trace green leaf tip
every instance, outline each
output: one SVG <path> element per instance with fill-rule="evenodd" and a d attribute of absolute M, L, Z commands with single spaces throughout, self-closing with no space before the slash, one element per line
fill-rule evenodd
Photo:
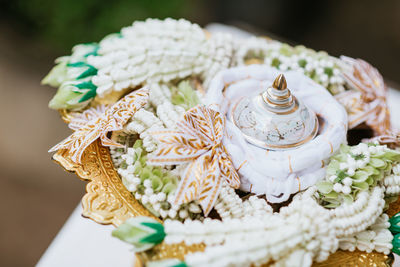
<path fill-rule="evenodd" d="M 132 244 L 135 252 L 139 252 L 144 251 L 150 249 L 157 244 L 161 243 L 164 239 L 166 235 L 164 231 L 163 225 L 155 220 L 148 217 L 135 217 L 127 220 L 116 229 L 112 231 L 112 236 L 116 237 L 125 242 Z"/>
<path fill-rule="evenodd" d="M 183 261 L 181 261 L 177 259 L 167 259 L 163 260 L 157 261 L 152 261 L 147 264 L 147 267 L 188 267 L 188 265 Z"/>
<path fill-rule="evenodd" d="M 53 109 L 59 109 L 78 110 L 84 108 L 88 104 L 90 100 L 96 96 L 96 91 L 97 87 L 93 83 L 85 81 L 85 82 L 74 81 L 70 82 L 64 82 L 59 88 L 56 94 L 49 103 L 49 107 Z"/>
<path fill-rule="evenodd" d="M 177 87 L 172 87 L 171 90 L 172 94 L 171 99 L 172 104 L 181 106 L 186 110 L 187 110 L 199 104 L 200 102 L 196 92 L 192 87 L 189 82 L 190 81 L 183 81 L 179 83 Z"/>
<path fill-rule="evenodd" d="M 392 247 L 392 252 L 398 255 L 400 255 L 400 234 L 395 234 L 397 235 L 394 235 L 392 242 L 393 248 Z"/>
<path fill-rule="evenodd" d="M 400 212 L 399 212 L 389 219 L 390 226 L 389 229 L 392 233 L 393 235 L 398 234 L 400 233 Z"/>

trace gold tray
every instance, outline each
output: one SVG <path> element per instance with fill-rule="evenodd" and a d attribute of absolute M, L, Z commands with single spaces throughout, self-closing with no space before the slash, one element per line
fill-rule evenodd
<path fill-rule="evenodd" d="M 142 206 L 124 186 L 116 170 L 113 165 L 109 149 L 101 145 L 101 141 L 97 140 L 88 147 L 83 154 L 81 165 L 73 163 L 65 150 L 61 150 L 54 154 L 53 159 L 67 171 L 76 173 L 79 178 L 88 182 L 86 188 L 87 194 L 82 198 L 83 216 L 91 219 L 100 224 L 112 224 L 117 226 L 130 217 L 139 216 L 148 216 L 160 221 L 161 220 L 152 215 L 147 209 Z M 393 262 L 393 255 L 386 255 L 375 252 L 369 253 L 357 251 L 353 252 L 343 251 L 340 250 L 330 256 L 327 261 L 320 263 L 316 263 L 312 266 L 326 267 L 327 266 L 390 266 Z M 176 258 L 183 259 L 185 254 L 189 252 L 199 251 L 204 249 L 204 245 L 199 245 L 187 246 L 183 244 L 173 245 L 168 245 L 161 243 L 148 252 L 136 254 L 135 267 L 144 266 L 144 263 L 150 260 L 156 260 L 168 258 Z M 400 201 L 399 200 L 391 205 L 388 212 L 389 216 L 393 215 L 400 210 Z"/>

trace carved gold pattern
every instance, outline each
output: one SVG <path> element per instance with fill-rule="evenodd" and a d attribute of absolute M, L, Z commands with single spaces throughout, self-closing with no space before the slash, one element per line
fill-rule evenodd
<path fill-rule="evenodd" d="M 380 267 L 384 267 L 391 266 L 393 262 L 393 255 L 384 255 L 380 253 L 375 252 L 369 253 L 357 251 L 352 252 L 339 250 L 328 258 L 328 260 L 321 263 L 314 263 L 312 267 L 334 267 L 332 266 L 341 267 L 362 267 L 369 266 Z"/>
<path fill-rule="evenodd" d="M 138 202 L 124 186 L 116 170 L 113 165 L 109 149 L 101 145 L 101 142 L 98 140 L 87 147 L 82 156 L 82 164 L 76 164 L 70 159 L 66 150 L 60 150 L 53 156 L 53 160 L 59 164 L 66 170 L 70 172 L 75 172 L 79 178 L 85 181 L 89 181 L 86 187 L 87 193 L 82 199 L 83 213 L 82 215 L 93 220 L 98 223 L 103 224 L 112 224 L 117 226 L 130 217 L 141 216 L 148 216 L 160 221 Z M 320 267 L 335 266 L 391 266 L 393 259 L 392 255 L 388 256 L 380 253 L 338 251 L 329 257 L 327 261 L 320 263 L 316 263 L 312 266 Z M 182 244 L 169 245 L 161 243 L 149 251 L 136 254 L 135 267 L 142 267 L 146 261 L 170 258 L 183 259 L 185 254 L 197 251 L 203 251 L 206 246 L 202 244 L 189 246 Z M 400 211 L 400 201 L 398 200 L 391 204 L 388 213 L 390 216 Z M 68 121 L 68 113 L 64 113 L 60 112 L 64 121 Z"/>
<path fill-rule="evenodd" d="M 114 167 L 112 161 L 108 148 L 101 145 L 98 139 L 84 151 L 81 164 L 74 163 L 70 158 L 70 156 L 66 150 L 59 150 L 52 158 L 66 170 L 77 174 L 80 179 L 89 181 L 86 187 L 87 194 L 82 198 L 83 213 L 82 215 L 102 224 L 113 224 L 117 226 L 130 217 L 139 216 L 148 216 L 160 220 L 155 217 L 137 201 L 134 198 L 130 192 L 126 189 Z"/>
<path fill-rule="evenodd" d="M 393 216 L 397 213 L 400 212 L 400 198 L 398 197 L 397 199 L 389 204 L 389 207 L 387 211 L 386 212 L 390 218 L 391 217 Z"/>
<path fill-rule="evenodd" d="M 392 254 L 388 255 L 384 255 L 380 253 L 375 252 L 369 253 L 357 251 L 352 252 L 344 251 L 339 250 L 328 258 L 328 260 L 320 263 L 314 263 L 312 267 L 365 267 L 369 266 L 378 267 L 385 267 L 392 266 L 394 259 Z M 149 259 L 142 256 L 143 255 L 136 254 L 135 259 L 135 267 L 144 267 L 144 263 Z M 152 260 L 156 260 L 160 258 L 155 258 Z M 261 265 L 265 267 L 269 265 Z"/>
<path fill-rule="evenodd" d="M 161 243 L 145 253 L 140 253 L 139 256 L 142 262 L 155 261 L 170 258 L 176 258 L 180 260 L 184 260 L 184 256 L 189 253 L 199 252 L 200 251 L 204 251 L 206 245 L 202 244 L 186 245 L 183 243 L 176 244 L 172 244 L 168 245 L 164 243 Z"/>

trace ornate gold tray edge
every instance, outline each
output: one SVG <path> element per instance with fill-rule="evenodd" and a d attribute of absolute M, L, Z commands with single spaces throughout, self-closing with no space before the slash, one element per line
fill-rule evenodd
<path fill-rule="evenodd" d="M 139 216 L 148 216 L 160 221 L 159 219 L 154 216 L 138 202 L 134 198 L 130 192 L 126 189 L 113 165 L 108 148 L 102 146 L 98 139 L 86 149 L 82 157 L 82 164 L 76 164 L 70 160 L 69 155 L 66 150 L 61 150 L 53 155 L 53 160 L 64 168 L 66 171 L 73 172 L 82 180 L 89 181 L 86 187 L 87 192 L 82 199 L 83 213 L 82 215 L 93 220 L 98 223 L 103 224 L 112 224 L 117 226 L 130 217 Z"/>

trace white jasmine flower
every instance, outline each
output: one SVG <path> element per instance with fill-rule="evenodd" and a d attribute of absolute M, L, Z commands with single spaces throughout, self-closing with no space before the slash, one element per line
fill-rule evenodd
<path fill-rule="evenodd" d="M 133 192 L 137 190 L 137 186 L 133 184 L 130 184 L 127 189 L 129 190 L 127 191 Z"/>
<path fill-rule="evenodd" d="M 144 179 L 143 185 L 147 188 L 151 188 L 152 184 L 152 183 L 150 179 L 146 179 L 145 181 Z"/>
<path fill-rule="evenodd" d="M 335 183 L 333 187 L 333 190 L 338 193 L 342 192 L 342 190 L 343 186 L 339 183 Z"/>
<path fill-rule="evenodd" d="M 349 168 L 347 171 L 347 172 L 349 176 L 353 176 L 355 173 L 355 169 L 353 168 Z"/>
<path fill-rule="evenodd" d="M 339 164 L 339 168 L 342 170 L 346 170 L 348 168 L 348 164 L 343 162 Z"/>
<path fill-rule="evenodd" d="M 177 213 L 177 211 L 173 209 L 170 209 L 168 212 L 168 216 L 173 219 L 174 218 L 176 217 Z"/>
<path fill-rule="evenodd" d="M 149 187 L 145 189 L 145 194 L 149 196 L 153 194 L 154 192 L 152 188 Z"/>
<path fill-rule="evenodd" d="M 141 182 L 140 178 L 136 177 L 132 180 L 133 185 L 134 184 L 139 185 Z"/>
<path fill-rule="evenodd" d="M 337 177 L 336 175 L 333 175 L 329 177 L 329 181 L 331 181 L 333 183 Z"/>
<path fill-rule="evenodd" d="M 157 199 L 160 201 L 164 201 L 166 198 L 166 194 L 163 192 L 161 192 L 157 194 Z"/>
<path fill-rule="evenodd" d="M 347 195 L 351 193 L 351 189 L 350 186 L 343 186 L 341 190 L 342 190 L 343 193 Z"/>
<path fill-rule="evenodd" d="M 183 219 L 187 218 L 189 214 L 188 214 L 187 210 L 183 209 L 184 210 L 179 211 L 179 217 Z"/>
<path fill-rule="evenodd" d="M 149 201 L 149 199 L 147 195 L 143 195 L 141 199 L 141 201 L 144 205 L 148 203 Z"/>
<path fill-rule="evenodd" d="M 345 186 L 349 186 L 352 185 L 353 181 L 350 177 L 347 177 L 343 179 L 342 182 Z"/>

